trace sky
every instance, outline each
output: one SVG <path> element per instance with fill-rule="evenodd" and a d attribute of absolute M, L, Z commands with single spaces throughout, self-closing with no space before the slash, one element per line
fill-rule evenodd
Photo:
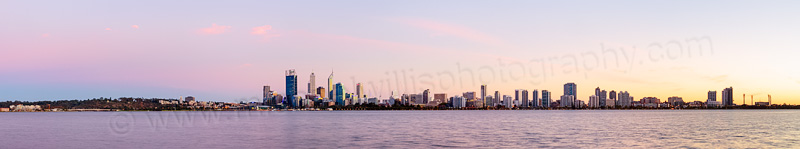
<path fill-rule="evenodd" d="M 388 98 L 393 90 L 399 93 L 420 93 L 426 89 L 451 96 L 471 91 L 478 92 L 482 83 L 492 91 L 511 96 L 515 89 L 548 90 L 558 97 L 563 93 L 563 83 L 576 82 L 579 100 L 587 100 L 597 87 L 605 90 L 627 91 L 637 100 L 643 97 L 656 97 L 663 100 L 676 95 L 687 101 L 706 101 L 707 92 L 733 87 L 735 104 L 742 104 L 741 94 L 754 97 L 755 101 L 765 101 L 770 94 L 774 103 L 800 104 L 800 75 L 798 55 L 800 36 L 799 1 L 791 1 L 473 1 L 469 0 L 411 1 L 175 1 L 70 1 L 32 0 L 28 1 L 0 1 L 0 97 L 0 101 L 22 100 L 26 101 L 120 97 L 171 98 L 193 96 L 202 101 L 260 101 L 262 86 L 268 85 L 278 93 L 285 94 L 285 70 L 295 69 L 299 79 L 298 92 L 305 95 L 310 73 L 316 74 L 316 86 L 327 86 L 327 78 L 333 72 L 335 82 L 341 82 L 348 92 L 353 92 L 356 83 L 363 83 L 370 97 Z"/>

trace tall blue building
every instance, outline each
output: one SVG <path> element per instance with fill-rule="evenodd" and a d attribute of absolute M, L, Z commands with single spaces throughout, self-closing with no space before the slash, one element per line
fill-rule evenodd
<path fill-rule="evenodd" d="M 286 97 L 288 100 L 288 105 L 295 107 L 300 106 L 295 104 L 298 102 L 295 102 L 295 97 L 297 94 L 297 77 L 294 69 L 291 69 L 286 71 Z"/>
<path fill-rule="evenodd" d="M 571 82 L 569 83 L 564 84 L 564 94 L 562 95 L 571 95 L 575 97 L 579 97 L 576 94 L 577 91 L 576 84 Z"/>
<path fill-rule="evenodd" d="M 542 107 L 543 107 L 547 108 L 551 106 L 550 102 L 551 103 L 552 102 L 551 97 L 551 93 L 547 90 L 542 90 L 542 99 L 541 97 Z"/>
<path fill-rule="evenodd" d="M 345 93 L 342 83 L 337 83 L 333 86 L 335 87 L 334 93 L 335 91 L 335 101 L 337 105 L 344 106 L 346 105 L 345 98 L 344 92 Z"/>

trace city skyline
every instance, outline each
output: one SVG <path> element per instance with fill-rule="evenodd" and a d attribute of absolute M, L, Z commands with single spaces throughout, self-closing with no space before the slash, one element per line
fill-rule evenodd
<path fill-rule="evenodd" d="M 428 89 L 435 93 L 455 95 L 470 91 L 479 93 L 481 84 L 489 85 L 486 95 L 498 90 L 502 95 L 511 95 L 515 89 L 546 90 L 554 93 L 550 99 L 559 100 L 564 82 L 573 82 L 582 86 L 577 88 L 577 99 L 587 101 L 597 87 L 607 91 L 627 91 L 636 97 L 682 97 L 687 101 L 705 101 L 709 91 L 716 91 L 719 96 L 726 87 L 734 87 L 733 104 L 742 104 L 740 94 L 753 95 L 756 101 L 767 101 L 767 95 L 773 95 L 773 103 L 800 104 L 800 70 L 794 69 L 796 50 L 799 46 L 793 43 L 800 33 L 796 27 L 800 22 L 777 16 L 798 12 L 792 5 L 773 3 L 711 1 L 695 2 L 691 5 L 667 2 L 632 2 L 628 5 L 616 5 L 603 2 L 541 2 L 519 1 L 515 4 L 484 2 L 387 2 L 353 1 L 337 2 L 319 1 L 312 3 L 271 1 L 267 2 L 242 1 L 223 3 L 200 1 L 190 3 L 150 1 L 97 3 L 54 1 L 46 4 L 24 1 L 9 1 L 0 6 L 2 27 L 0 60 L 0 101 L 29 101 L 110 97 L 178 97 L 193 96 L 200 100 L 231 101 L 261 99 L 265 84 L 277 93 L 286 93 L 282 70 L 297 69 L 297 94 L 310 93 L 306 77 L 312 73 L 325 74 L 332 69 L 337 73 L 334 83 L 341 82 L 344 90 L 354 91 L 355 83 L 362 83 L 365 95 L 387 97 L 394 89 L 400 93 L 416 93 Z M 645 10 L 667 10 L 685 10 L 672 13 Z M 486 6 L 505 6 L 474 9 L 475 5 Z"/>
<path fill-rule="evenodd" d="M 371 103 L 383 106 L 390 106 L 396 103 L 407 105 L 434 107 L 442 103 L 456 108 L 463 107 L 478 108 L 483 107 L 487 108 L 502 105 L 508 108 L 520 108 L 524 109 L 548 107 L 579 108 L 614 108 L 643 107 L 659 108 L 670 107 L 681 107 L 685 106 L 696 107 L 700 106 L 717 107 L 749 106 L 780 105 L 780 103 L 773 103 L 770 94 L 766 101 L 762 100 L 756 102 L 752 94 L 749 105 L 746 99 L 742 99 L 742 104 L 736 104 L 733 98 L 733 86 L 722 89 L 722 102 L 717 101 L 716 91 L 708 91 L 705 99 L 689 99 L 685 100 L 680 96 L 668 96 L 666 101 L 661 101 L 664 97 L 660 97 L 645 95 L 638 95 L 641 99 L 637 100 L 626 91 L 621 90 L 617 93 L 614 89 L 609 92 L 598 87 L 594 89 L 595 93 L 587 98 L 580 98 L 577 94 L 578 87 L 576 83 L 570 82 L 563 84 L 563 95 L 558 99 L 552 101 L 550 93 L 546 90 L 542 90 L 541 94 L 542 98 L 538 98 L 538 88 L 530 92 L 526 89 L 515 89 L 512 94 L 502 94 L 496 89 L 494 96 L 487 95 L 488 85 L 481 85 L 479 94 L 473 91 L 463 91 L 461 97 L 457 94 L 447 97 L 447 93 L 442 93 L 425 89 L 421 92 L 401 93 L 392 90 L 392 95 L 387 97 L 379 96 L 370 96 L 364 93 L 362 83 L 356 83 L 355 91 L 347 92 L 342 83 L 337 81 L 335 88 L 331 90 L 331 98 L 325 98 L 324 94 L 318 93 L 313 94 L 307 93 L 305 97 L 287 92 L 286 98 L 262 98 L 264 102 L 255 102 L 272 106 L 297 108 L 298 107 L 323 107 L 331 105 L 348 106 Z M 286 88 L 295 92 L 297 89 L 292 87 L 297 85 L 295 70 L 290 68 L 286 73 Z M 263 94 L 272 93 L 265 85 Z M 333 83 L 333 72 L 328 79 L 329 83 Z M 325 90 L 321 85 L 317 90 Z M 458 105 L 462 101 L 467 105 Z M 281 94 L 274 94 L 279 97 Z"/>

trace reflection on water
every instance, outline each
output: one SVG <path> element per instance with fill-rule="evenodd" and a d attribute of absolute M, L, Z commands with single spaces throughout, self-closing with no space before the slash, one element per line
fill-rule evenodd
<path fill-rule="evenodd" d="M 496 148 L 500 147 L 519 148 L 730 148 L 792 148 L 800 145 L 800 111 L 794 110 L 639 110 L 617 111 L 613 110 L 577 111 L 561 110 L 557 111 L 320 111 L 270 112 L 266 111 L 236 112 L 179 111 L 175 112 L 74 112 L 52 113 L 0 113 L 4 124 L 0 129 L 0 144 L 5 147 L 20 148 L 30 147 L 41 148 L 246 148 L 430 148 L 447 147 L 470 148 Z"/>

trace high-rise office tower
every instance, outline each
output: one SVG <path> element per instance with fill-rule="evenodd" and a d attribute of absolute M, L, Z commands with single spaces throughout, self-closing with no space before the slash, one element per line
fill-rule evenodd
<path fill-rule="evenodd" d="M 732 87 L 728 87 L 730 88 L 725 88 L 722 92 L 722 102 L 723 106 L 732 106 L 734 105 L 733 100 L 733 94 Z"/>
<path fill-rule="evenodd" d="M 345 92 L 342 84 L 341 83 L 337 83 L 333 86 L 337 89 L 334 89 L 334 95 L 335 101 L 337 105 L 344 106 L 346 105 L 345 98 Z"/>
<path fill-rule="evenodd" d="M 605 107 L 606 105 L 606 99 L 605 90 L 601 90 L 598 86 L 595 90 L 595 94 L 598 98 L 599 102 L 599 107 Z"/>
<path fill-rule="evenodd" d="M 501 104 L 501 99 L 502 101 L 503 97 L 501 97 L 499 91 L 495 91 L 494 96 L 494 104 Z"/>
<path fill-rule="evenodd" d="M 480 92 L 481 97 L 480 98 L 482 102 L 483 100 L 486 104 L 486 100 L 485 98 L 487 95 L 487 86 L 485 85 L 481 85 L 481 94 Z"/>
<path fill-rule="evenodd" d="M 615 97 L 617 97 L 617 95 L 616 91 L 612 90 L 613 91 L 610 91 L 608 95 L 609 99 L 613 100 L 616 106 L 617 104 L 618 106 L 618 101 L 616 100 L 619 100 Z"/>
<path fill-rule="evenodd" d="M 323 87 L 317 87 L 316 90 L 318 96 L 322 99 L 326 99 L 327 96 L 326 95 L 327 90 Z"/>
<path fill-rule="evenodd" d="M 717 94 L 717 92 L 715 91 L 708 91 L 708 97 L 706 102 L 713 101 L 718 101 L 716 100 Z"/>
<path fill-rule="evenodd" d="M 535 90 L 531 92 L 531 98 L 532 104 L 531 102 L 532 107 L 540 107 L 542 104 L 539 99 L 539 95 L 537 94 L 539 94 L 538 90 Z"/>
<path fill-rule="evenodd" d="M 631 103 L 633 99 L 629 94 L 627 91 L 622 91 L 618 93 L 618 104 L 616 105 L 619 105 L 623 107 L 626 107 L 631 106 Z"/>
<path fill-rule="evenodd" d="M 526 107 L 524 108 L 530 107 L 530 104 L 528 92 L 527 90 L 521 90 L 521 95 L 522 100 L 521 107 Z"/>
<path fill-rule="evenodd" d="M 547 90 L 542 90 L 542 98 L 541 96 L 542 107 L 547 108 L 551 107 L 551 102 L 553 102 L 551 98 L 551 92 L 550 92 Z"/>
<path fill-rule="evenodd" d="M 516 101 L 520 101 L 521 99 L 521 95 L 520 91 L 522 90 L 517 89 L 516 91 L 515 89 L 514 100 Z"/>
<path fill-rule="evenodd" d="M 600 106 L 606 107 L 613 106 L 612 104 L 614 103 L 609 102 L 608 98 L 607 97 L 607 91 L 605 90 L 603 90 L 599 93 L 601 93 L 599 97 L 602 102 L 601 102 Z"/>
<path fill-rule="evenodd" d="M 572 95 L 573 97 L 577 97 L 577 88 L 575 83 L 569 82 L 571 83 L 568 83 L 564 84 L 564 95 Z"/>
<path fill-rule="evenodd" d="M 356 97 L 357 95 L 356 100 L 357 98 L 359 103 L 364 103 L 366 98 L 361 97 L 364 95 L 363 88 L 362 84 L 361 83 L 357 83 L 356 86 Z"/>
<path fill-rule="evenodd" d="M 315 89 L 316 88 L 315 79 L 315 74 L 312 72 L 310 76 L 310 78 L 308 86 L 308 93 L 314 95 L 318 94 Z"/>
<path fill-rule="evenodd" d="M 297 94 L 297 77 L 294 69 L 291 69 L 286 71 L 286 95 L 285 95 L 289 101 L 288 101 L 290 106 L 293 107 L 299 106 L 295 104 L 298 103 L 294 101 Z"/>
<path fill-rule="evenodd" d="M 424 102 L 421 104 L 426 104 L 430 101 L 428 101 L 430 96 L 430 91 L 431 90 L 427 89 L 423 91 L 422 98 L 423 98 L 422 102 Z M 471 96 L 470 98 L 472 98 Z"/>
<path fill-rule="evenodd" d="M 270 90 L 270 86 L 263 86 L 263 97 L 262 99 L 264 103 L 267 103 L 267 101 L 271 96 Z"/>
<path fill-rule="evenodd" d="M 327 90 L 329 97 L 329 99 L 333 99 L 335 98 L 334 89 L 333 76 L 334 78 L 333 72 L 334 71 L 332 71 L 328 79 L 328 92 Z"/>

